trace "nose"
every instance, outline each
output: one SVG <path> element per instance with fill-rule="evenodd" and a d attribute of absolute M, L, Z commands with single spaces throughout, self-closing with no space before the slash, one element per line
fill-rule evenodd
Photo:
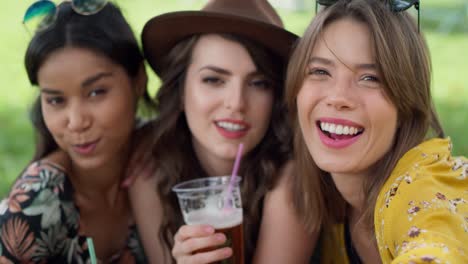
<path fill-rule="evenodd" d="M 241 113 L 244 109 L 246 105 L 245 91 L 243 83 L 239 82 L 235 82 L 229 87 L 227 87 L 228 91 L 225 94 L 225 98 L 224 100 L 226 108 L 229 109 L 234 112 L 236 111 Z"/>
<path fill-rule="evenodd" d="M 358 105 L 357 98 L 357 93 L 354 89 L 353 81 L 351 80 L 341 79 L 343 80 L 337 80 L 328 90 L 327 105 L 336 109 L 337 110 L 349 110 L 354 109 Z"/>
<path fill-rule="evenodd" d="M 90 118 L 86 110 L 86 107 L 83 107 L 80 103 L 76 102 L 72 104 L 70 104 L 68 111 L 68 115 L 67 126 L 70 131 L 75 132 L 81 132 L 85 131 L 89 127 L 91 123 Z"/>

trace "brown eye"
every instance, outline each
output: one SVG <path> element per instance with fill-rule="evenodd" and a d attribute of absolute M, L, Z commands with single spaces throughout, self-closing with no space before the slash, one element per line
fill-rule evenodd
<path fill-rule="evenodd" d="M 218 86 L 224 83 L 225 82 L 221 79 L 217 77 L 204 77 L 202 80 L 203 83 L 211 85 Z"/>
<path fill-rule="evenodd" d="M 255 87 L 257 88 L 266 89 L 270 89 L 272 86 L 272 84 L 269 80 L 265 79 L 257 79 L 252 81 L 251 81 L 250 85 Z"/>
<path fill-rule="evenodd" d="M 55 97 L 47 97 L 45 100 L 47 104 L 55 106 L 58 105 L 62 104 L 66 101 L 65 100 L 63 97 L 57 96 L 53 96 Z"/>
<path fill-rule="evenodd" d="M 107 90 L 102 88 L 98 88 L 100 89 L 95 89 L 91 91 L 90 90 L 89 97 L 95 97 L 101 95 L 103 95 L 107 93 Z"/>

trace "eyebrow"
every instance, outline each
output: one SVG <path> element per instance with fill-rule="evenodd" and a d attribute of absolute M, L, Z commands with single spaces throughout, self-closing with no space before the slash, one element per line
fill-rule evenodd
<path fill-rule="evenodd" d="M 329 65 L 333 65 L 333 62 L 330 60 L 325 58 L 319 57 L 313 57 L 309 59 L 308 64 L 317 63 L 319 63 Z"/>
<path fill-rule="evenodd" d="M 232 75 L 232 72 L 222 68 L 210 65 L 206 66 L 205 66 L 199 69 L 199 73 L 200 72 L 203 70 L 211 70 L 220 74 L 227 75 Z M 264 74 L 257 70 L 256 70 L 247 74 L 247 76 L 249 76 L 266 75 Z"/>
<path fill-rule="evenodd" d="M 309 59 L 309 64 L 315 63 L 319 63 L 327 65 L 331 65 L 330 66 L 334 64 L 334 62 L 328 59 L 320 57 L 311 57 L 313 58 Z M 358 69 L 362 69 L 377 70 L 378 68 L 376 64 L 372 63 L 359 63 L 361 64 L 357 64 L 353 65 L 353 68 Z M 345 64 L 346 67 L 350 67 L 349 66 Z M 341 60 L 339 61 L 344 64 Z"/>
<path fill-rule="evenodd" d="M 102 72 L 88 78 L 82 82 L 81 87 L 84 88 L 88 87 L 99 80 L 103 78 L 109 77 L 113 75 L 113 73 L 111 72 Z M 54 89 L 43 87 L 45 88 L 41 88 L 41 93 L 51 94 L 53 95 L 59 94 L 63 93 L 59 91 Z"/>
<path fill-rule="evenodd" d="M 199 70 L 200 73 L 203 70 L 210 70 L 218 73 L 220 74 L 229 75 L 233 74 L 231 72 L 225 69 L 218 67 L 210 65 L 202 67 Z"/>

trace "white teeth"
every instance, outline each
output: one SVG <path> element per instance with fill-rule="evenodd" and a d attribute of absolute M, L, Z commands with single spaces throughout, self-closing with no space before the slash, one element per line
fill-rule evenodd
<path fill-rule="evenodd" d="M 341 125 L 331 123 L 321 122 L 320 123 L 320 127 L 322 131 L 325 131 L 333 134 L 342 135 L 354 135 L 360 132 L 362 129 L 356 127 Z"/>
<path fill-rule="evenodd" d="M 350 130 L 353 131 L 353 130 L 352 126 L 351 128 L 347 126 L 345 126 L 343 130 L 343 134 L 348 135 L 346 134 L 350 134 Z"/>
<path fill-rule="evenodd" d="M 245 130 L 246 128 L 245 126 L 235 123 L 228 122 L 222 121 L 220 122 L 216 122 L 217 126 L 218 126 L 230 131 L 238 131 Z"/>
<path fill-rule="evenodd" d="M 343 126 L 341 125 L 337 125 L 336 130 L 336 134 L 340 135 L 343 134 Z"/>

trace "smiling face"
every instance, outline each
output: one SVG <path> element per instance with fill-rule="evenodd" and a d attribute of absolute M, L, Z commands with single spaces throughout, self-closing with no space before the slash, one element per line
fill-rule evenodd
<path fill-rule="evenodd" d="M 249 152 L 261 141 L 269 125 L 273 102 L 273 88 L 271 82 L 262 74 L 258 70 L 248 52 L 240 43 L 226 39 L 218 35 L 203 35 L 197 42 L 194 47 L 190 64 L 187 71 L 183 99 L 183 107 L 192 136 L 194 149 L 199 159 L 207 171 L 223 163 L 228 163 L 231 168 L 239 143 L 244 143 L 244 153 Z"/>
<path fill-rule="evenodd" d="M 83 169 L 95 169 L 104 166 L 114 166 L 126 153 L 126 149 L 134 126 L 137 95 L 133 82 L 123 68 L 106 58 L 86 49 L 68 47 L 56 51 L 50 55 L 38 71 L 38 83 L 40 87 L 42 110 L 46 126 L 61 149 L 68 153 L 75 165 Z"/>
<path fill-rule="evenodd" d="M 366 25 L 349 18 L 344 18 L 331 23 L 325 29 L 314 48 L 306 70 L 306 75 L 297 97 L 298 120 L 308 149 L 315 162 L 322 170 L 330 172 L 333 176 L 344 175 L 358 175 L 366 178 L 369 168 L 389 150 L 393 142 L 397 127 L 397 110 L 393 103 L 386 97 L 373 52 L 370 33 Z"/>

